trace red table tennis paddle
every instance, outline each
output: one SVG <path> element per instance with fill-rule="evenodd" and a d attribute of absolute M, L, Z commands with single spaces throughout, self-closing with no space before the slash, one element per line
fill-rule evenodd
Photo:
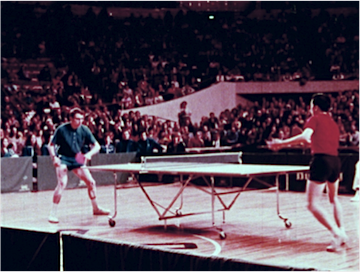
<path fill-rule="evenodd" d="M 77 153 L 75 157 L 75 160 L 80 164 L 84 164 L 86 163 L 86 159 L 84 155 L 85 154 L 79 153 Z"/>

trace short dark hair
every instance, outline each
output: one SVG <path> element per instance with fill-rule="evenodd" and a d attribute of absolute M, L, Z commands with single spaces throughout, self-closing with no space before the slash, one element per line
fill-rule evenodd
<path fill-rule="evenodd" d="M 330 98 L 326 95 L 321 93 L 317 93 L 312 96 L 313 105 L 319 107 L 321 111 L 327 112 L 330 108 L 331 104 L 331 102 Z"/>
<path fill-rule="evenodd" d="M 84 115 L 84 111 L 77 107 L 75 107 L 71 109 L 69 113 L 70 117 L 72 117 L 72 118 L 77 114 L 79 114 Z"/>

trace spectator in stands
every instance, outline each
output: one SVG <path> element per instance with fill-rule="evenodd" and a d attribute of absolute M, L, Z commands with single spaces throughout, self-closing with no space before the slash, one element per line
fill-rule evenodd
<path fill-rule="evenodd" d="M 203 138 L 203 134 L 201 130 L 198 130 L 195 135 L 195 136 L 189 139 L 188 146 L 189 148 L 198 147 L 205 147 L 204 139 Z"/>
<path fill-rule="evenodd" d="M 24 135 L 23 131 L 22 130 L 18 130 L 17 133 L 17 135 L 15 139 L 15 143 L 17 148 L 17 154 L 20 155 L 22 151 L 24 146 L 25 146 L 26 138 Z"/>
<path fill-rule="evenodd" d="M 167 148 L 167 153 L 176 154 L 178 154 L 185 153 L 186 149 L 186 146 L 183 140 L 180 132 L 174 132 L 171 138 L 171 142 L 168 143 Z"/>
<path fill-rule="evenodd" d="M 17 73 L 18 79 L 21 80 L 30 81 L 31 79 L 30 74 L 26 69 L 24 65 L 21 65 L 21 66 L 18 72 Z"/>
<path fill-rule="evenodd" d="M 223 142 L 224 142 L 224 145 L 229 146 L 235 145 L 239 143 L 241 130 L 241 122 L 237 120 L 233 122 L 230 130 L 225 131 Z"/>
<path fill-rule="evenodd" d="M 359 146 L 359 131 L 355 124 L 352 124 L 351 127 L 349 134 L 349 146 Z"/>
<path fill-rule="evenodd" d="M 38 80 L 41 81 L 51 81 L 52 79 L 52 78 L 49 65 L 45 65 L 41 70 L 38 76 Z"/>
<path fill-rule="evenodd" d="M 48 144 L 50 141 L 51 135 L 52 137 L 54 130 L 55 132 L 55 128 L 53 129 L 48 128 L 44 128 L 43 137 L 43 143 L 41 147 L 41 155 L 44 156 L 48 156 L 50 155 L 48 149 Z"/>
<path fill-rule="evenodd" d="M 208 121 L 208 125 L 210 130 L 215 130 L 219 129 L 219 121 L 217 117 L 215 116 L 214 112 L 210 112 Z"/>
<path fill-rule="evenodd" d="M 213 145 L 213 141 L 212 134 L 207 125 L 203 125 L 202 128 L 203 138 L 204 142 L 204 146 L 207 147 L 212 147 Z"/>
<path fill-rule="evenodd" d="M 154 104 L 156 104 L 164 102 L 163 96 L 161 95 L 159 91 L 155 91 L 154 102 Z"/>
<path fill-rule="evenodd" d="M 122 99 L 121 100 L 121 105 L 122 109 L 128 109 L 133 108 L 135 104 L 134 99 L 134 97 L 128 93 L 125 93 L 124 91 L 124 95 Z"/>
<path fill-rule="evenodd" d="M 116 148 L 116 153 L 122 153 L 135 152 L 138 150 L 137 145 L 137 143 L 133 140 L 131 138 L 131 133 L 130 129 L 124 129 L 122 133 L 122 139 L 117 143 Z"/>
<path fill-rule="evenodd" d="M 134 100 L 134 107 L 141 107 L 145 105 L 145 104 L 149 105 L 150 104 L 145 103 L 143 97 L 143 95 L 140 89 L 136 89 L 135 91 Z"/>
<path fill-rule="evenodd" d="M 137 143 L 138 148 L 138 152 L 137 150 L 139 156 L 147 156 L 156 154 L 160 154 L 163 152 L 163 148 L 158 142 L 153 139 L 149 137 L 146 131 L 142 131 L 140 135 L 140 138 Z"/>
<path fill-rule="evenodd" d="M 105 136 L 105 140 L 104 144 L 101 145 L 100 153 L 109 154 L 115 153 L 116 151 L 114 143 L 114 134 L 111 132 L 107 132 Z"/>
<path fill-rule="evenodd" d="M 191 119 L 191 112 L 187 107 L 187 103 L 186 101 L 182 101 L 180 105 L 180 111 L 178 114 L 178 120 L 180 127 L 189 126 L 189 124 L 192 124 Z"/>
<path fill-rule="evenodd" d="M 9 140 L 7 137 L 3 137 L 5 138 L 1 138 L 1 157 L 18 157 L 18 156 L 13 149 L 13 145 Z"/>
<path fill-rule="evenodd" d="M 340 134 L 339 141 L 341 146 L 346 146 L 348 142 L 349 136 L 345 129 L 344 125 L 342 124 L 344 123 L 340 123 L 339 130 Z"/>
<path fill-rule="evenodd" d="M 66 81 L 66 87 L 69 91 L 69 93 L 73 93 L 78 91 L 81 87 L 80 81 L 78 75 L 73 71 L 72 70 L 70 74 L 68 74 Z"/>
<path fill-rule="evenodd" d="M 178 94 L 178 88 L 176 88 L 174 83 L 171 83 L 170 87 L 166 89 L 166 91 L 164 95 L 163 96 L 165 101 L 168 101 L 173 99 L 176 98 L 181 97 Z"/>
<path fill-rule="evenodd" d="M 21 154 L 21 150 L 18 147 L 16 143 L 17 143 L 18 132 L 18 128 L 16 126 L 12 126 L 10 129 L 10 132 L 8 136 L 9 142 L 10 143 L 12 143 L 13 147 L 12 147 L 16 154 Z"/>
<path fill-rule="evenodd" d="M 60 108 L 56 108 L 53 110 L 51 112 L 52 119 L 54 124 L 60 124 L 64 122 L 65 122 L 66 118 L 63 114 L 63 112 L 61 108 L 59 107 Z"/>
<path fill-rule="evenodd" d="M 61 107 L 59 102 L 56 99 L 55 95 L 49 94 L 48 96 L 49 106 L 52 111 L 56 111 L 55 110 L 60 108 Z"/>
<path fill-rule="evenodd" d="M 41 155 L 41 146 L 39 146 L 36 135 L 34 133 L 30 132 L 27 137 L 25 144 L 22 151 L 22 156 L 29 156 L 33 157 L 33 158 Z"/>
<path fill-rule="evenodd" d="M 11 142 L 10 142 L 7 148 L 8 150 L 9 155 L 10 153 L 10 157 L 19 157 L 19 155 L 15 153 L 15 151 L 14 144 Z"/>
<path fill-rule="evenodd" d="M 298 122 L 295 121 L 291 127 L 290 137 L 291 137 L 301 134 L 303 130 L 300 126 Z"/>
<path fill-rule="evenodd" d="M 187 82 L 181 90 L 182 97 L 183 96 L 188 95 L 194 93 L 195 91 L 195 89 L 191 87 Z"/>

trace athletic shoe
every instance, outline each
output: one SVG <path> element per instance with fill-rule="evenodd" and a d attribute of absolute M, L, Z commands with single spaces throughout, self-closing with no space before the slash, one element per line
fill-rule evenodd
<path fill-rule="evenodd" d="M 342 246 L 345 246 L 348 241 L 349 238 L 348 237 L 344 231 L 341 232 L 343 233 L 339 236 L 333 236 L 331 243 L 327 248 L 327 251 L 330 252 L 335 252 L 340 250 Z"/>
<path fill-rule="evenodd" d="M 325 249 L 329 252 L 336 252 L 340 250 L 341 248 L 342 241 L 342 237 L 340 236 L 336 236 L 338 237 L 333 237 L 331 241 L 331 244 Z"/>
<path fill-rule="evenodd" d="M 48 218 L 48 221 L 51 223 L 55 224 L 59 223 L 59 221 L 57 217 L 55 216 L 50 215 Z"/>
<path fill-rule="evenodd" d="M 105 209 L 103 209 L 99 207 L 95 210 L 93 210 L 93 215 L 99 216 L 104 215 L 109 215 L 110 213 L 110 211 Z"/>

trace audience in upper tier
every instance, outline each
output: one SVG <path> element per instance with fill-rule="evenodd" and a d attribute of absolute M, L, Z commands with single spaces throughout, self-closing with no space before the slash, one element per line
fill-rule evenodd
<path fill-rule="evenodd" d="M 119 19 L 110 16 L 105 7 L 96 15 L 91 7 L 84 16 L 77 16 L 71 12 L 71 4 L 45 6 L 42 13 L 36 13 L 37 9 L 32 5 L 2 2 L 3 17 L 2 38 L 2 78 L 11 82 L 17 79 L 30 81 L 33 77 L 29 73 L 29 67 L 22 66 L 16 71 L 12 70 L 8 59 L 14 58 L 22 60 L 46 56 L 53 60 L 54 68 L 45 64 L 36 76 L 36 80 L 52 82 L 54 89 L 64 84 L 65 100 L 60 104 L 94 104 L 99 98 L 105 103 L 120 103 L 123 108 L 127 109 L 156 103 L 192 93 L 214 82 L 224 80 L 257 81 L 284 81 L 295 80 L 302 84 L 309 80 L 325 80 L 358 79 L 359 31 L 358 13 L 338 14 L 322 9 L 316 11 L 301 8 L 296 11 L 284 10 L 268 18 L 257 19 L 226 12 L 216 12 L 214 19 L 210 20 L 207 12 L 179 11 L 174 15 L 169 11 L 162 17 L 153 18 L 150 11 L 147 17 L 133 15 Z"/>

